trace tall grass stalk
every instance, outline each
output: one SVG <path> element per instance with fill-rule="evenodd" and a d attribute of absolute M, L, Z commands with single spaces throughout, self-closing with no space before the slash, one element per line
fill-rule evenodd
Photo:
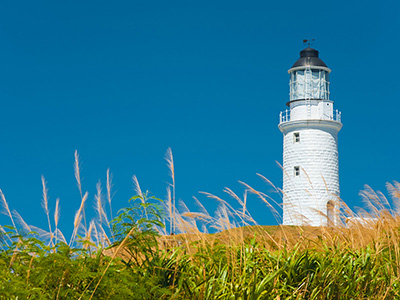
<path fill-rule="evenodd" d="M 41 176 L 42 188 L 43 197 L 42 200 L 42 206 L 45 212 L 47 219 L 50 237 L 49 245 L 53 245 L 53 234 L 51 226 L 49 210 L 48 205 L 48 190 L 47 188 L 45 179 L 43 175 Z"/>
<path fill-rule="evenodd" d="M 112 183 L 112 174 L 111 174 L 109 169 L 107 169 L 106 180 L 107 198 L 109 204 L 110 214 L 110 219 L 114 218 L 113 217 L 112 208 L 112 196 L 111 192 L 113 184 Z"/>
<path fill-rule="evenodd" d="M 168 169 L 169 169 L 172 182 L 171 184 L 170 182 L 171 189 L 171 193 L 172 213 L 172 218 L 171 216 L 172 224 L 172 231 L 169 233 L 175 233 L 176 229 L 176 213 L 175 192 L 175 170 L 173 156 L 171 148 L 168 148 L 166 153 L 165 158 L 167 162 Z"/>
<path fill-rule="evenodd" d="M 60 208 L 59 203 L 60 199 L 58 198 L 57 197 L 56 202 L 54 214 L 55 233 L 55 240 L 57 244 L 58 236 L 58 227 L 60 215 Z"/>
<path fill-rule="evenodd" d="M 74 227 L 73 232 L 69 245 L 73 245 L 72 244 L 75 240 L 76 236 L 81 224 L 81 221 L 84 215 L 83 210 L 84 212 L 85 203 L 88 197 L 88 192 L 86 192 L 83 196 L 81 200 L 81 203 L 79 208 L 75 215 L 74 220 Z M 85 235 L 87 230 L 85 225 L 84 229 L 85 233 Z"/>
<path fill-rule="evenodd" d="M 12 224 L 16 231 L 17 227 L 16 226 L 12 215 L 5 197 L 4 194 L 0 188 L 0 199 L 3 209 L 2 213 L 9 216 L 10 220 L 11 220 Z"/>
<path fill-rule="evenodd" d="M 74 170 L 75 176 L 81 199 L 81 203 L 85 204 L 86 198 L 84 201 L 84 196 L 85 196 L 82 191 L 82 187 L 80 171 L 80 166 L 79 155 L 77 151 L 78 150 L 75 150 L 74 157 L 75 158 L 74 165 Z M 81 205 L 80 210 L 80 214 L 81 214 L 84 221 L 84 228 L 86 231 L 87 226 L 85 210 L 85 206 L 83 204 L 83 208 Z"/>

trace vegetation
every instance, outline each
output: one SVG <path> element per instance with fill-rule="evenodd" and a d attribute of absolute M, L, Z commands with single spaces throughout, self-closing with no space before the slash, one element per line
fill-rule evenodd
<path fill-rule="evenodd" d="M 175 207 L 174 174 L 172 153 L 168 151 L 167 160 L 171 171 L 172 181 L 167 198 L 164 202 L 142 191 L 134 176 L 136 195 L 129 200 L 130 206 L 119 211 L 116 217 L 111 218 L 111 176 L 108 171 L 105 198 L 99 183 L 97 189 L 96 202 L 97 218 L 86 225 L 85 206 L 88 194 L 82 192 L 78 157 L 76 153 L 75 173 L 82 200 L 73 223 L 74 229 L 69 243 L 58 227 L 59 210 L 57 202 L 53 221 L 49 214 L 46 182 L 43 177 L 43 207 L 47 215 L 49 231 L 27 225 L 16 211 L 12 213 L 0 189 L 0 198 L 5 212 L 10 218 L 11 226 L 0 226 L 0 299 L 354 299 L 400 299 L 400 214 L 392 209 L 384 196 L 367 188 L 362 195 L 368 202 L 371 218 L 357 218 L 343 203 L 340 212 L 341 220 L 352 220 L 351 224 L 343 224 L 333 227 L 258 226 L 251 218 L 246 208 L 247 192 L 254 193 L 269 205 L 270 197 L 245 185 L 247 191 L 241 199 L 229 189 L 225 191 L 241 204 L 241 209 L 235 210 L 224 200 L 210 194 L 206 196 L 217 199 L 221 204 L 215 217 L 211 217 L 203 207 L 200 212 L 180 211 Z M 395 203 L 400 202 L 400 184 L 396 183 L 387 187 Z M 204 229 L 213 225 L 218 233 L 210 234 Z M 106 214 L 105 203 L 109 203 L 109 213 Z"/>

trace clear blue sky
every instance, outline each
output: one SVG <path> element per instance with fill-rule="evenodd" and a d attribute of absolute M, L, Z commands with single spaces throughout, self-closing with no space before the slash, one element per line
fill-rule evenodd
<path fill-rule="evenodd" d="M 399 180 L 400 161 L 398 157 L 400 142 L 398 110 L 399 102 L 399 83 L 400 23 L 398 17 L 399 5 L 367 1 L 81 1 L 4 1 L 0 6 L 0 187 L 6 195 L 11 209 L 16 209 L 29 224 L 46 227 L 46 218 L 41 206 L 41 174 L 48 180 L 51 211 L 58 196 L 61 202 L 61 228 L 67 233 L 72 230 L 73 216 L 80 202 L 73 171 L 74 149 L 79 151 L 82 163 L 83 189 L 89 191 L 87 210 L 91 211 L 96 182 L 100 179 L 104 184 L 107 167 L 112 170 L 115 185 L 114 210 L 122 208 L 133 194 L 131 176 L 136 174 L 144 190 L 149 190 L 158 197 L 165 198 L 168 172 L 164 159 L 165 150 L 171 146 L 175 157 L 177 196 L 192 208 L 192 196 L 196 196 L 212 211 L 216 204 L 198 193 L 203 190 L 228 199 L 221 190 L 228 186 L 241 195 L 245 189 L 236 182 L 241 180 L 267 193 L 278 202 L 279 197 L 255 175 L 260 172 L 278 186 L 282 185 L 282 173 L 276 162 L 282 162 L 282 135 L 278 129 L 279 112 L 285 109 L 289 91 L 287 71 L 298 58 L 303 38 L 314 38 L 321 57 L 331 69 L 331 98 L 342 113 L 343 130 L 339 133 L 340 177 L 342 197 L 351 207 L 363 205 L 358 194 L 366 183 L 376 189 L 385 190 L 385 182 Z M 268 208 L 253 196 L 249 201 L 249 210 L 260 224 L 277 224 Z M 5 216 L 0 216 L 0 223 L 10 223 Z"/>

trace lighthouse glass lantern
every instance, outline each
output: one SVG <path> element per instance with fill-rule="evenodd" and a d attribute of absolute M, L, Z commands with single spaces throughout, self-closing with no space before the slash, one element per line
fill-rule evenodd
<path fill-rule="evenodd" d="M 290 100 L 303 99 L 322 99 L 329 100 L 329 71 L 325 69 L 311 68 L 309 67 L 304 69 L 295 69 L 291 70 L 290 75 Z"/>
<path fill-rule="evenodd" d="M 338 152 L 338 133 L 342 126 L 340 112 L 333 109 L 333 102 L 330 98 L 330 90 L 329 75 L 331 71 L 319 57 L 319 51 L 309 47 L 300 52 L 300 57 L 289 70 L 289 84 L 290 88 L 289 99 L 287 103 L 288 109 L 280 114 L 279 128 L 283 134 L 283 225 L 300 225 L 323 226 L 334 225 L 338 223 L 337 211 L 340 194 L 339 185 Z"/>

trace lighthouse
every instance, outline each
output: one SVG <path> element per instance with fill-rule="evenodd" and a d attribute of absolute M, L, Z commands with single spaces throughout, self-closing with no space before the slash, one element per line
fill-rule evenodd
<path fill-rule="evenodd" d="M 283 225 L 333 226 L 338 223 L 337 213 L 338 209 L 338 200 L 340 195 L 339 182 L 338 151 L 338 133 L 342 127 L 340 111 L 334 109 L 334 103 L 330 98 L 330 85 L 329 76 L 331 71 L 319 57 L 318 51 L 309 46 L 300 52 L 300 57 L 288 71 L 290 77 L 289 82 L 290 89 L 289 100 L 286 104 L 289 108 L 280 113 L 279 129 L 283 134 Z"/>

